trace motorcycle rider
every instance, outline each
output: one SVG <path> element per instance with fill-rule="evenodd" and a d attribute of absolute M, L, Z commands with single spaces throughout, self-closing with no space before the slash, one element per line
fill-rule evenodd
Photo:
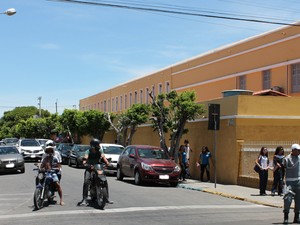
<path fill-rule="evenodd" d="M 83 162 L 84 167 L 85 166 L 89 165 L 93 166 L 97 169 L 98 173 L 98 174 L 102 174 L 103 170 L 101 169 L 100 164 L 101 160 L 103 160 L 108 167 L 110 164 L 108 160 L 106 158 L 104 154 L 102 149 L 100 147 L 100 142 L 99 140 L 94 138 L 90 142 L 90 149 L 86 150 Z M 87 199 L 90 182 L 91 174 L 90 170 L 87 168 L 85 171 L 84 176 L 83 193 L 83 197 L 82 201 L 77 204 L 84 206 L 88 205 Z M 107 203 L 112 204 L 113 204 L 113 202 L 108 200 L 107 199 Z M 108 184 L 106 180 L 107 193 L 108 191 Z M 108 193 L 108 197 L 109 199 L 109 195 Z"/>
<path fill-rule="evenodd" d="M 54 150 L 54 146 L 48 145 L 50 146 L 46 146 L 45 151 L 46 155 L 47 153 L 46 157 L 43 158 L 40 167 L 40 169 L 50 170 L 51 169 L 58 171 L 52 174 L 52 180 L 54 183 L 58 192 L 60 199 L 60 205 L 64 205 L 64 203 L 62 197 L 62 188 L 61 188 L 58 176 L 59 171 L 60 173 L 61 165 L 58 159 L 53 155 L 55 154 Z"/>

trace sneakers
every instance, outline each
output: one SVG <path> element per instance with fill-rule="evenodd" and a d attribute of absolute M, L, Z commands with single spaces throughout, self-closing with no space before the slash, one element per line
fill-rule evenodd
<path fill-rule="evenodd" d="M 80 206 L 88 206 L 89 205 L 86 199 L 84 199 L 76 205 Z"/>
<path fill-rule="evenodd" d="M 113 201 L 107 200 L 107 203 L 110 204 L 114 204 L 114 202 Z"/>

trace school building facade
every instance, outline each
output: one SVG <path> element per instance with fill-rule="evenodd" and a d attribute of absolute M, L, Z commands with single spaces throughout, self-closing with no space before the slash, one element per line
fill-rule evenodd
<path fill-rule="evenodd" d="M 208 125 L 207 112 L 202 119 L 188 122 L 187 126 L 189 133 L 184 135 L 183 139 L 188 139 L 193 150 L 190 169 L 193 177 L 198 178 L 200 173 L 195 165 L 202 146 L 206 144 L 212 152 L 214 164 L 211 166 L 212 174 L 216 174 L 217 182 L 228 184 L 237 184 L 257 187 L 258 176 L 253 171 L 254 161 L 261 147 L 265 146 L 269 148 L 271 158 L 277 145 L 282 145 L 288 154 L 292 143 L 300 141 L 298 129 L 300 124 L 300 63 L 300 24 L 296 22 L 295 26 L 287 26 L 222 47 L 186 60 L 111 88 L 107 90 L 80 100 L 80 110 L 84 111 L 92 109 L 116 113 L 126 110 L 134 103 L 150 103 L 149 92 L 153 92 L 155 95 L 172 90 L 180 92 L 187 90 L 194 90 L 196 94 L 196 101 L 208 108 L 208 104 L 220 104 L 221 111 L 220 124 L 220 130 L 215 132 L 207 129 Z M 133 139 L 133 144 L 146 144 L 159 145 L 158 134 L 154 132 L 149 123 L 139 127 Z M 106 133 L 103 141 L 112 141 L 116 139 L 113 131 Z M 272 171 L 268 179 L 273 180 Z"/>

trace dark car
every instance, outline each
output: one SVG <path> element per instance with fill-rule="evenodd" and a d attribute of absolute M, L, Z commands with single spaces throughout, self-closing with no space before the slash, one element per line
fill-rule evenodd
<path fill-rule="evenodd" d="M 15 146 L 17 143 L 19 139 L 17 138 L 5 138 L 1 140 L 4 141 L 6 145 L 10 145 Z"/>
<path fill-rule="evenodd" d="M 181 170 L 179 166 L 172 160 L 169 157 L 164 150 L 159 147 L 146 145 L 131 145 L 127 146 L 119 157 L 117 168 L 117 179 L 122 181 L 124 177 L 134 177 L 135 184 L 139 185 L 145 182 L 168 183 L 172 186 L 177 186 L 179 177 Z"/>
<path fill-rule="evenodd" d="M 22 173 L 26 172 L 25 171 L 24 158 L 19 152 L 18 149 L 14 146 L 0 146 L 0 171 L 1 173 L 6 172 L 15 172 L 19 171 Z"/>
<path fill-rule="evenodd" d="M 87 150 L 91 147 L 88 145 L 84 145 L 74 144 L 74 145 L 71 150 L 69 155 L 69 159 L 68 164 L 70 166 L 75 165 L 77 168 L 82 166 L 83 164 L 83 158 L 85 154 L 86 150 Z"/>
<path fill-rule="evenodd" d="M 56 150 L 60 153 L 62 160 L 62 164 L 68 164 L 69 160 L 69 155 L 72 148 L 74 144 L 70 143 L 60 143 L 56 148 Z"/>

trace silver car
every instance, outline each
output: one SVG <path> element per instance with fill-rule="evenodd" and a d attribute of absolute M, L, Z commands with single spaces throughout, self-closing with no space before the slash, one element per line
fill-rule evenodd
<path fill-rule="evenodd" d="M 16 145 L 19 151 L 23 156 L 26 161 L 26 159 L 37 160 L 41 160 L 44 153 L 44 151 L 42 147 L 39 142 L 35 139 L 20 139 Z"/>
<path fill-rule="evenodd" d="M 6 172 L 15 172 L 19 171 L 22 173 L 26 172 L 25 171 L 24 159 L 22 155 L 19 153 L 18 149 L 14 146 L 0 146 L 0 171 L 1 173 Z"/>

